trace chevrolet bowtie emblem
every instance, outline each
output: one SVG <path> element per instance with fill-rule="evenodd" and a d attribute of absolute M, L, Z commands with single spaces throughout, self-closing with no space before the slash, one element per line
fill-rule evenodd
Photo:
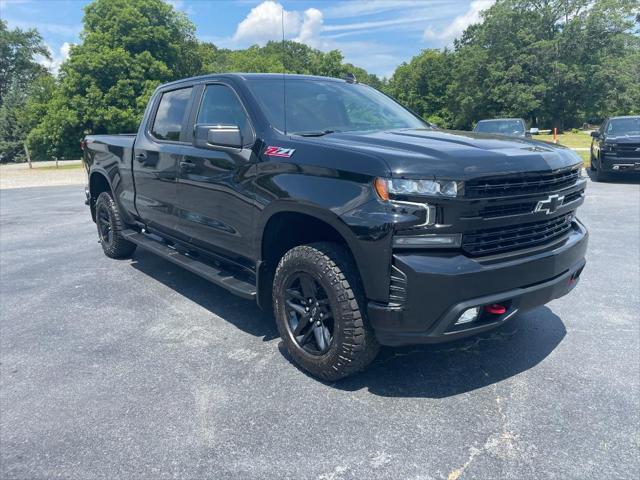
<path fill-rule="evenodd" d="M 534 212 L 543 212 L 547 214 L 547 215 L 555 212 L 562 205 L 564 200 L 564 196 L 560 196 L 556 194 L 554 195 L 550 195 L 547 199 L 539 201 L 535 207 Z"/>

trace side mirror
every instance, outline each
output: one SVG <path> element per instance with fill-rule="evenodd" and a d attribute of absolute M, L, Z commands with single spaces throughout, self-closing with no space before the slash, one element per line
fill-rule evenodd
<path fill-rule="evenodd" d="M 599 138 L 600 136 L 600 132 L 598 131 L 592 131 L 590 135 L 591 135 L 591 137 L 595 138 Z"/>
<path fill-rule="evenodd" d="M 193 143 L 195 147 L 204 148 L 224 147 L 241 149 L 243 145 L 242 136 L 238 125 L 195 125 L 194 130 L 194 136 Z"/>
<path fill-rule="evenodd" d="M 538 135 L 539 133 L 539 128 L 533 127 L 534 128 L 530 128 L 529 133 L 532 135 Z"/>

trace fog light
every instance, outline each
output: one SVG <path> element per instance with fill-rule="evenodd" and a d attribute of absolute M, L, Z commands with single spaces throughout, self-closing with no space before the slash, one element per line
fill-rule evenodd
<path fill-rule="evenodd" d="M 479 312 L 479 308 L 475 307 L 476 308 L 471 308 L 464 311 L 454 325 L 460 325 L 469 323 L 474 321 L 477 319 Z"/>

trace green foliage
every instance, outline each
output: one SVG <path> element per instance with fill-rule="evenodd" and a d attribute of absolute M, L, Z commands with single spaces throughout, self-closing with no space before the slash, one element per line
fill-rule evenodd
<path fill-rule="evenodd" d="M 386 92 L 404 105 L 429 121 L 441 127 L 451 126 L 451 113 L 447 105 L 448 98 L 447 91 L 454 59 L 450 52 L 446 50 L 442 52 L 438 50 L 424 50 L 408 63 L 403 63 L 397 68 L 386 87 Z"/>
<path fill-rule="evenodd" d="M 454 52 L 427 50 L 398 67 L 386 88 L 387 92 L 420 115 L 441 126 L 470 129 L 478 119 L 498 117 L 524 117 L 532 123 L 552 127 L 577 126 L 586 121 L 599 121 L 608 115 L 637 113 L 640 106 L 640 39 L 638 35 L 638 20 L 632 16 L 640 7 L 638 0 L 569 0 L 565 1 L 499 0 L 483 14 L 483 23 L 470 26 L 456 42 Z"/>
<path fill-rule="evenodd" d="M 97 0 L 85 7 L 84 26 L 81 45 L 72 46 L 69 58 L 60 69 L 59 84 L 49 102 L 41 122 L 29 133 L 28 142 L 35 158 L 63 157 L 72 158 L 80 156 L 79 142 L 86 133 L 115 133 L 135 131 L 141 118 L 148 99 L 155 88 L 161 83 L 198 74 L 203 71 L 202 59 L 194 33 L 194 26 L 185 16 L 161 0 Z"/>
<path fill-rule="evenodd" d="M 40 55 L 44 58 L 49 58 L 49 53 L 40 36 L 34 29 L 25 31 L 18 29 L 8 30 L 6 23 L 0 19 L 0 157 L 3 162 L 10 161 L 22 161 L 25 157 L 23 144 L 30 125 L 24 117 L 25 105 L 33 84 L 45 80 L 51 80 L 50 76 L 44 67 L 37 63 L 36 56 Z"/>
<path fill-rule="evenodd" d="M 640 104 L 637 93 L 639 82 L 637 60 L 640 45 L 632 15 L 639 6 L 638 0 L 574 0 L 568 1 L 500 0 L 483 14 L 483 23 L 468 28 L 456 45 L 456 63 L 451 84 L 449 104 L 458 127 L 469 127 L 473 121 L 483 117 L 510 116 L 523 117 L 535 124 L 560 127 L 578 125 L 588 119 L 600 120 L 605 116 L 618 112 L 631 113 L 632 105 Z"/>
<path fill-rule="evenodd" d="M 203 56 L 205 65 L 205 72 L 210 73 L 239 72 L 252 73 L 278 73 L 282 72 L 337 77 L 343 77 L 348 73 L 353 73 L 360 82 L 380 87 L 381 82 L 375 75 L 369 74 L 363 69 L 344 62 L 343 55 L 337 50 L 323 52 L 303 44 L 292 41 L 278 42 L 271 41 L 262 47 L 255 45 L 243 50 L 236 50 L 220 49 L 210 44 L 203 44 L 201 52 Z"/>

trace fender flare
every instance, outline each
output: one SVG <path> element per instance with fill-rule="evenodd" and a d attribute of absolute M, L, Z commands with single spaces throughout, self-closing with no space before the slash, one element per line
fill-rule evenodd
<path fill-rule="evenodd" d="M 321 207 L 317 205 L 306 202 L 283 200 L 279 200 L 270 203 L 263 211 L 257 222 L 258 235 L 256 237 L 255 251 L 257 259 L 262 260 L 263 254 L 262 250 L 264 237 L 264 233 L 269 222 L 274 216 L 280 213 L 297 213 L 309 216 L 321 221 L 327 224 L 333 228 L 342 236 L 357 262 L 358 240 L 354 233 L 346 223 L 335 213 L 330 210 Z"/>

